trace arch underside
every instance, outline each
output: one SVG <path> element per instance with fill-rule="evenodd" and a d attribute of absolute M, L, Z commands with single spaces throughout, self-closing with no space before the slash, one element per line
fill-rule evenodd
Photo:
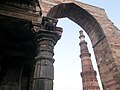
<path fill-rule="evenodd" d="M 48 17 L 57 18 L 55 19 L 60 18 L 64 18 L 66 17 L 78 24 L 79 26 L 83 28 L 90 38 L 90 39 L 92 43 L 93 47 L 103 38 L 105 37 L 105 35 L 100 25 L 94 17 L 89 13 L 85 10 L 79 6 L 73 3 L 62 3 L 64 4 L 60 4 L 56 6 L 55 6 L 51 9 L 50 10 L 47 15 Z"/>

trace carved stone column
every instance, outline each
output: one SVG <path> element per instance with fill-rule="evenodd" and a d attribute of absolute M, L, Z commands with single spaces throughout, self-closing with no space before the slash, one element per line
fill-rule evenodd
<path fill-rule="evenodd" d="M 33 86 L 33 90 L 53 90 L 53 86 L 54 72 L 54 68 L 53 64 L 55 60 L 53 59 L 54 53 L 54 47 L 59 39 L 60 39 L 62 31 L 62 29 L 60 28 L 53 28 L 55 29 L 51 28 L 50 30 L 46 30 L 46 26 L 44 29 L 39 29 L 39 31 L 37 33 L 37 52 L 36 61 L 35 68 L 34 77 Z"/>

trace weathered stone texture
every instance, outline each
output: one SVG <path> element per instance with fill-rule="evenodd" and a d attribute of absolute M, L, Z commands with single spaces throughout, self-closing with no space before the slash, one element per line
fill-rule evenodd
<path fill-rule="evenodd" d="M 50 9 L 56 5 L 61 4 L 59 3 L 69 2 L 73 2 L 75 0 L 41 0 L 41 4 L 42 14 L 44 16 L 46 16 Z"/>
<path fill-rule="evenodd" d="M 0 2 L 0 14 L 3 15 L 7 16 L 14 17 L 27 20 L 32 21 L 37 21 L 38 19 L 41 14 L 40 11 L 41 13 L 41 7 L 40 9 L 39 5 L 35 5 L 35 2 L 30 1 L 32 0 L 29 1 L 33 4 L 27 3 L 29 2 L 24 3 L 25 1 L 26 0 L 22 1 L 19 2 L 18 0 L 18 2 L 13 0 L 9 1 L 10 0 L 4 0 Z"/>

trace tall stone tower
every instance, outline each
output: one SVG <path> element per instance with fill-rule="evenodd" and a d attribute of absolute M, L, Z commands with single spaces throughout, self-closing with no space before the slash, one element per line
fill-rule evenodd
<path fill-rule="evenodd" d="M 80 31 L 80 41 L 81 53 L 80 58 L 81 56 L 82 70 L 81 74 L 83 85 L 83 90 L 100 90 L 96 76 L 96 72 L 93 68 L 93 66 L 91 60 L 91 55 L 88 50 L 87 43 L 85 40 L 85 36 L 83 35 L 83 31 Z"/>

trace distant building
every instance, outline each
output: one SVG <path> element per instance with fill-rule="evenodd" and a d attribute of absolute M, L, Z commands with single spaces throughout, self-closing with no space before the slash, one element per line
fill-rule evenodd
<path fill-rule="evenodd" d="M 88 50 L 87 43 L 85 40 L 85 36 L 83 35 L 83 31 L 80 31 L 80 38 L 79 36 L 80 40 L 80 45 L 79 43 L 81 50 L 81 55 L 80 55 L 82 66 L 82 70 L 81 74 L 83 85 L 83 90 L 100 90 L 96 76 L 96 72 L 93 67 L 91 59 L 91 55 Z"/>

